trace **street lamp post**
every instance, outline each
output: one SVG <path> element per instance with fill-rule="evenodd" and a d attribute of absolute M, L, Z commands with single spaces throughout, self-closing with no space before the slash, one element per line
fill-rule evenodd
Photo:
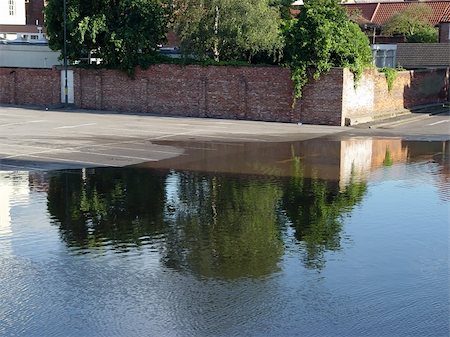
<path fill-rule="evenodd" d="M 69 107 L 68 106 L 68 84 L 67 53 L 67 9 L 66 0 L 63 0 L 63 7 L 64 25 L 63 29 L 64 47 L 64 71 L 65 75 L 64 90 L 64 100 L 65 108 Z"/>

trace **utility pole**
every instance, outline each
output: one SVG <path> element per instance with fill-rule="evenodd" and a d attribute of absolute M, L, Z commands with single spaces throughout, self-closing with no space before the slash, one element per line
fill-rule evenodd
<path fill-rule="evenodd" d="M 67 66 L 68 68 L 67 61 L 67 8 L 66 1 L 68 0 L 63 0 L 63 7 L 64 25 L 63 29 L 64 45 L 64 69 L 65 77 L 64 92 L 65 98 L 64 103 L 66 109 L 68 106 L 68 71 Z"/>

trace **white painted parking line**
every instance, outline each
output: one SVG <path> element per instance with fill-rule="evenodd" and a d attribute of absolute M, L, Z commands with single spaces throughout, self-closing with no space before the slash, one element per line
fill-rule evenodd
<path fill-rule="evenodd" d="M 88 124 L 83 124 L 67 126 L 56 127 L 53 129 L 69 129 L 81 127 L 88 126 L 96 125 L 98 123 L 86 123 Z"/>
<path fill-rule="evenodd" d="M 181 153 L 180 152 L 174 151 L 166 151 L 153 149 L 143 148 L 131 148 L 114 146 L 106 145 L 95 145 L 91 147 L 102 148 L 104 148 L 112 150 L 112 149 L 116 150 L 120 150 L 142 152 L 154 152 L 166 154 L 172 154 L 176 155 Z M 82 149 L 87 149 L 91 146 L 88 146 L 84 147 L 80 147 L 80 151 Z"/>
<path fill-rule="evenodd" d="M 28 121 L 12 123 L 2 124 L 0 124 L 0 127 L 8 126 L 19 125 L 23 125 L 32 123 L 36 123 L 47 122 L 46 120 L 35 120 L 33 121 Z"/>
<path fill-rule="evenodd" d="M 444 120 L 440 121 L 428 124 L 430 126 L 431 126 L 447 122 L 449 122 L 450 120 Z"/>
<path fill-rule="evenodd" d="M 49 149 L 41 151 L 36 151 L 25 153 L 21 153 L 7 156 L 2 159 L 11 159 L 26 156 L 31 156 L 39 154 L 50 153 L 54 152 L 56 154 L 61 154 L 61 150 L 63 149 Z M 65 148 L 63 153 L 70 153 L 74 151 L 66 151 Z"/>
<path fill-rule="evenodd" d="M 86 152 L 80 151 L 71 151 L 71 153 L 79 153 L 92 155 L 99 156 L 104 156 L 112 158 L 118 158 L 133 159 L 141 161 L 156 161 L 158 160 L 153 158 L 139 157 L 131 156 L 112 154 L 100 153 L 96 152 L 84 151 Z"/>

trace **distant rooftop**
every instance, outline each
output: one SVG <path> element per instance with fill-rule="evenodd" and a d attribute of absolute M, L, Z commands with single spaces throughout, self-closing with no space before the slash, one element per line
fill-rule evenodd
<path fill-rule="evenodd" d="M 342 4 L 346 9 L 348 13 L 358 13 L 359 17 L 357 20 L 360 23 L 371 23 L 377 25 L 383 25 L 395 14 L 404 10 L 410 6 L 420 4 L 427 4 L 432 10 L 432 14 L 430 18 L 430 23 L 436 25 L 441 22 L 450 22 L 450 1 L 437 1 L 431 0 L 433 1 L 395 1 L 373 2 L 344 3 Z M 303 5 L 303 0 L 292 2 L 292 5 L 297 6 Z M 292 15 L 298 15 L 299 11 L 300 10 L 292 10 Z"/>
<path fill-rule="evenodd" d="M 430 24 L 436 25 L 441 22 L 450 22 L 450 1 L 422 1 L 420 2 L 414 1 L 388 2 L 366 3 L 342 4 L 346 9 L 350 13 L 354 11 L 359 12 L 362 18 L 374 24 L 383 25 L 395 14 L 402 11 L 411 6 L 419 4 L 426 4 L 431 8 L 432 12 L 430 19 Z"/>

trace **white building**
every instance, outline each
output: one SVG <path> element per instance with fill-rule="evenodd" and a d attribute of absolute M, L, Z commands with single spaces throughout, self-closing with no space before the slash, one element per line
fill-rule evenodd
<path fill-rule="evenodd" d="M 26 25 L 25 0 L 0 0 L 0 24 L 7 25 Z"/>

